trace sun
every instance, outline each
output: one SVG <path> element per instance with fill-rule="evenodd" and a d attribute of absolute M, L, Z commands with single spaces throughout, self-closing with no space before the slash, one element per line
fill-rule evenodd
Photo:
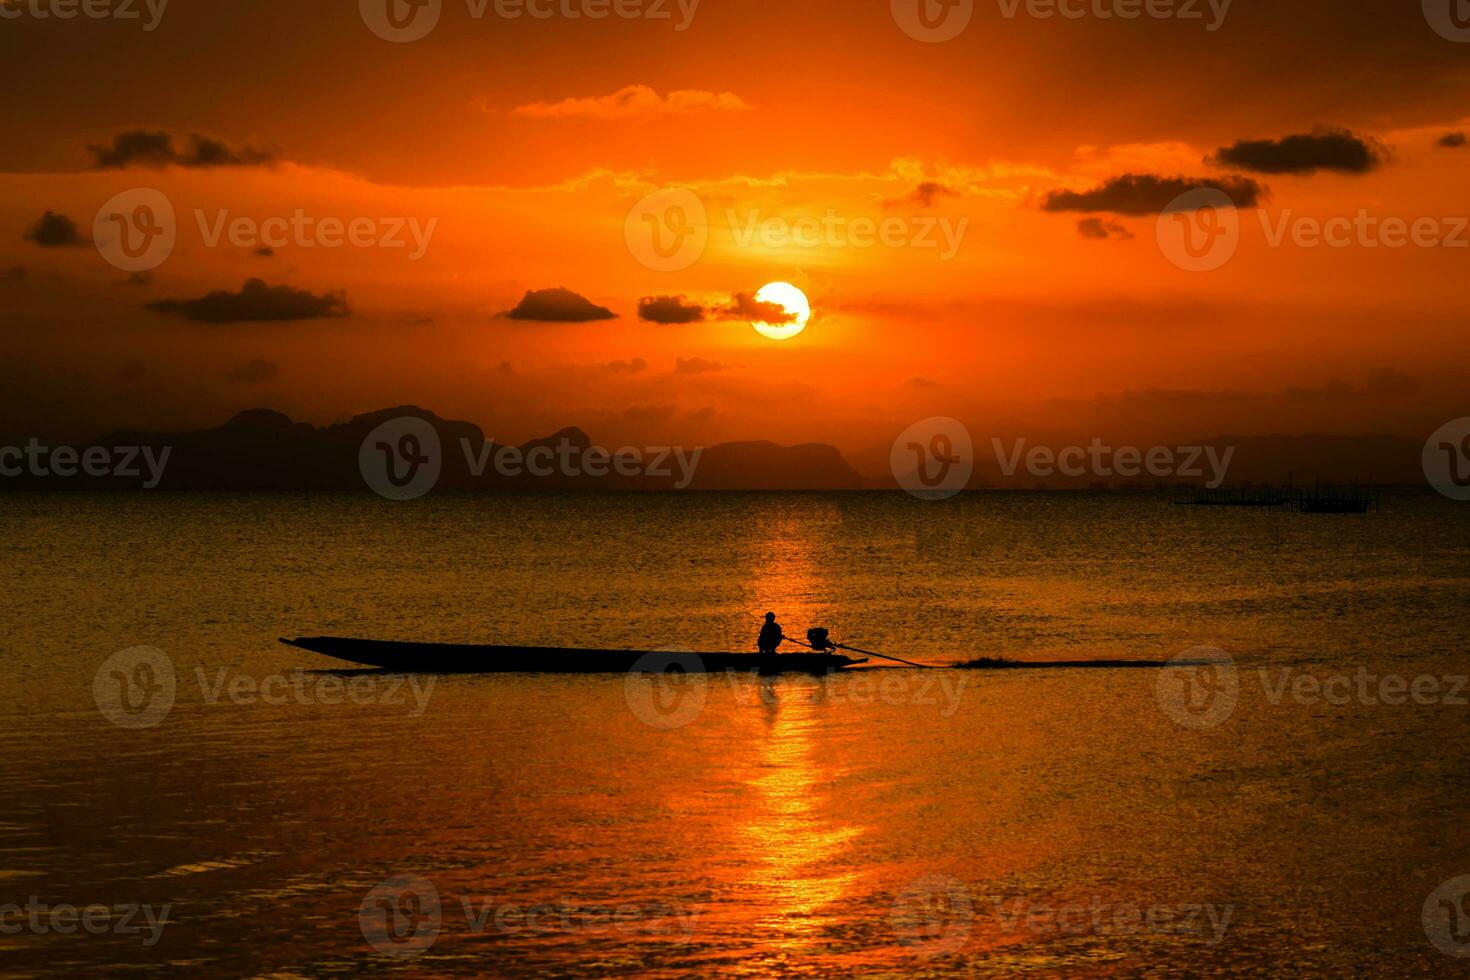
<path fill-rule="evenodd" d="M 785 310 L 791 317 L 790 321 L 775 323 L 752 321 L 752 326 L 764 336 L 770 339 L 783 341 L 801 334 L 810 321 L 812 313 L 808 298 L 799 288 L 787 282 L 774 282 L 766 285 L 757 292 L 755 298 L 756 302 L 776 304 Z"/>

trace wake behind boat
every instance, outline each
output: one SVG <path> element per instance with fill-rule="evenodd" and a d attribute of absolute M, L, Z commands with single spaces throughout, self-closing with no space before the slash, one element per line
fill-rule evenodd
<path fill-rule="evenodd" d="M 281 638 L 281 643 L 358 665 L 408 673 L 459 674 L 524 673 L 588 674 L 593 673 L 625 673 L 636 670 L 657 673 L 676 667 L 691 671 L 826 674 L 868 662 L 825 651 L 771 655 L 744 653 L 695 653 L 400 642 L 332 637 Z"/>

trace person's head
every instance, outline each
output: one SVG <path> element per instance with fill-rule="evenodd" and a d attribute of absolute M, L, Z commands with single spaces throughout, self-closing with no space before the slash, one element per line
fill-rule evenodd
<path fill-rule="evenodd" d="M 769 623 L 775 621 L 775 612 L 767 612 L 765 615 L 765 621 Z"/>

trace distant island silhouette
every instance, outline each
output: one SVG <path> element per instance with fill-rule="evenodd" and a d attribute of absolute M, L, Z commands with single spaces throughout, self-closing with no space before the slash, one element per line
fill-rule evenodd
<path fill-rule="evenodd" d="M 0 490 L 131 490 L 145 487 L 181 491 L 370 491 L 359 460 L 365 442 L 380 426 L 405 418 L 423 420 L 437 433 L 442 470 L 434 486 L 437 491 L 489 491 L 520 490 L 626 492 L 685 489 L 699 491 L 826 491 L 897 490 L 901 484 L 889 468 L 889 446 L 877 447 L 846 457 L 833 445 L 815 443 L 788 447 L 761 440 L 682 448 L 686 455 L 698 449 L 697 461 L 682 474 L 674 458 L 664 460 L 664 473 L 588 475 L 582 463 L 589 452 L 618 450 L 621 444 L 597 444 L 582 428 L 570 427 L 512 448 L 491 442 L 490 452 L 511 448 L 523 457 L 540 447 L 544 457 L 576 461 L 547 475 L 507 474 L 485 465 L 488 436 L 474 423 L 446 419 L 414 405 L 361 414 L 345 422 L 319 427 L 264 408 L 242 412 L 218 428 L 176 434 L 120 430 L 72 447 L 81 454 L 89 447 L 135 447 L 157 458 L 167 449 L 167 461 L 153 482 L 140 462 L 138 475 L 39 474 L 23 468 L 0 475 Z M 1194 445 L 1235 448 L 1228 486 L 1342 484 L 1390 486 L 1424 486 L 1419 443 L 1392 435 L 1215 437 Z M 973 489 L 1164 489 L 1203 484 L 1197 479 L 1033 477 L 1024 471 L 1006 474 L 995 460 L 989 438 L 976 437 Z M 0 434 L 0 450 L 31 444 L 29 436 Z"/>

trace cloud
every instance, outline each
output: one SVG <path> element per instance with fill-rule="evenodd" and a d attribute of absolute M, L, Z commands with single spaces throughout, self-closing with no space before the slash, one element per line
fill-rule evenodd
<path fill-rule="evenodd" d="M 677 358 L 675 372 L 678 374 L 689 375 L 719 372 L 725 370 L 725 365 L 717 362 L 698 357 Z"/>
<path fill-rule="evenodd" d="M 1107 213 L 1136 216 L 1166 213 L 1177 198 L 1189 192 L 1201 190 L 1218 190 L 1230 197 L 1237 207 L 1254 206 L 1266 193 L 1265 188 L 1254 180 L 1242 177 L 1205 178 L 1167 177 L 1145 174 L 1124 174 L 1088 191 L 1080 192 L 1061 190 L 1049 193 L 1042 205 L 1043 211 L 1054 212 Z"/>
<path fill-rule="evenodd" d="M 739 97 L 729 92 L 717 93 L 699 90 L 671 91 L 667 97 L 660 96 L 653 88 L 645 85 L 630 85 L 610 95 L 584 98 L 568 98 L 556 103 L 538 102 L 517 106 L 511 113 L 522 117 L 540 119 L 561 119 L 574 118 L 606 120 L 682 115 L 705 111 L 736 112 L 751 110 L 751 106 Z"/>
<path fill-rule="evenodd" d="M 647 369 L 648 365 L 647 361 L 641 357 L 636 357 L 629 360 L 619 360 L 609 363 L 606 367 L 609 372 L 633 374 L 641 373 Z"/>
<path fill-rule="evenodd" d="M 564 288 L 528 291 L 517 307 L 502 314 L 509 319 L 523 321 L 565 323 L 580 323 L 614 319 L 618 316 L 605 307 L 597 306 L 581 295 Z"/>
<path fill-rule="evenodd" d="M 1467 146 L 1467 136 L 1465 132 L 1456 131 L 1444 134 L 1437 142 L 1438 147 L 1449 149 L 1458 149 Z"/>
<path fill-rule="evenodd" d="M 797 316 L 778 303 L 757 301 L 753 292 L 737 292 L 732 297 L 731 303 L 718 312 L 721 319 L 745 319 L 761 323 L 776 325 L 796 322 Z"/>
<path fill-rule="evenodd" d="M 273 248 L 266 246 L 255 249 L 252 254 L 256 257 L 265 258 L 273 257 L 276 254 Z"/>
<path fill-rule="evenodd" d="M 906 383 L 908 387 L 917 390 L 928 390 L 943 387 L 940 383 L 928 378 L 920 376 L 916 376 L 909 379 Z"/>
<path fill-rule="evenodd" d="M 225 379 L 228 383 L 243 385 L 253 385 L 265 383 L 276 379 L 280 373 L 279 365 L 273 362 L 257 358 L 233 368 L 225 374 Z"/>
<path fill-rule="evenodd" d="M 86 244 L 88 239 L 80 233 L 75 223 L 65 215 L 47 211 L 25 234 L 23 238 L 39 246 L 48 248 L 81 246 Z"/>
<path fill-rule="evenodd" d="M 1119 222 L 1096 217 L 1080 219 L 1077 226 L 1079 234 L 1085 238 L 1097 240 L 1105 240 L 1111 238 L 1126 240 L 1133 239 L 1135 235 Z"/>
<path fill-rule="evenodd" d="M 177 313 L 192 321 L 209 323 L 274 322 L 343 317 L 350 316 L 345 293 L 341 291 L 320 295 L 286 286 L 273 287 L 259 279 L 249 279 L 238 293 L 219 290 L 197 299 L 185 300 L 169 300 L 148 304 L 148 309 L 168 313 Z"/>
<path fill-rule="evenodd" d="M 933 207 L 938 197 L 959 197 L 961 193 L 939 182 L 930 180 L 921 182 L 911 193 L 898 201 L 889 202 L 890 206 L 906 203 L 912 204 L 925 208 Z"/>
<path fill-rule="evenodd" d="M 660 296 L 640 298 L 638 309 L 639 319 L 660 324 L 684 324 L 704 321 L 706 312 L 702 306 L 687 301 L 684 296 Z"/>
<path fill-rule="evenodd" d="M 180 153 L 175 147 L 172 135 L 162 131 L 133 130 L 115 135 L 111 146 L 89 145 L 96 169 L 120 169 L 135 165 L 160 168 L 172 165 L 190 168 L 205 168 L 257 166 L 273 162 L 275 158 L 273 154 L 248 147 L 233 151 L 221 142 L 198 134 L 190 134 L 188 151 Z"/>
<path fill-rule="evenodd" d="M 1211 165 L 1232 167 L 1265 174 L 1311 175 L 1322 169 L 1348 174 L 1365 174 L 1379 167 L 1386 158 L 1386 150 L 1375 141 L 1363 139 L 1344 129 L 1321 129 L 1309 134 L 1291 135 L 1279 140 L 1243 140 L 1218 150 L 1205 161 Z"/>

